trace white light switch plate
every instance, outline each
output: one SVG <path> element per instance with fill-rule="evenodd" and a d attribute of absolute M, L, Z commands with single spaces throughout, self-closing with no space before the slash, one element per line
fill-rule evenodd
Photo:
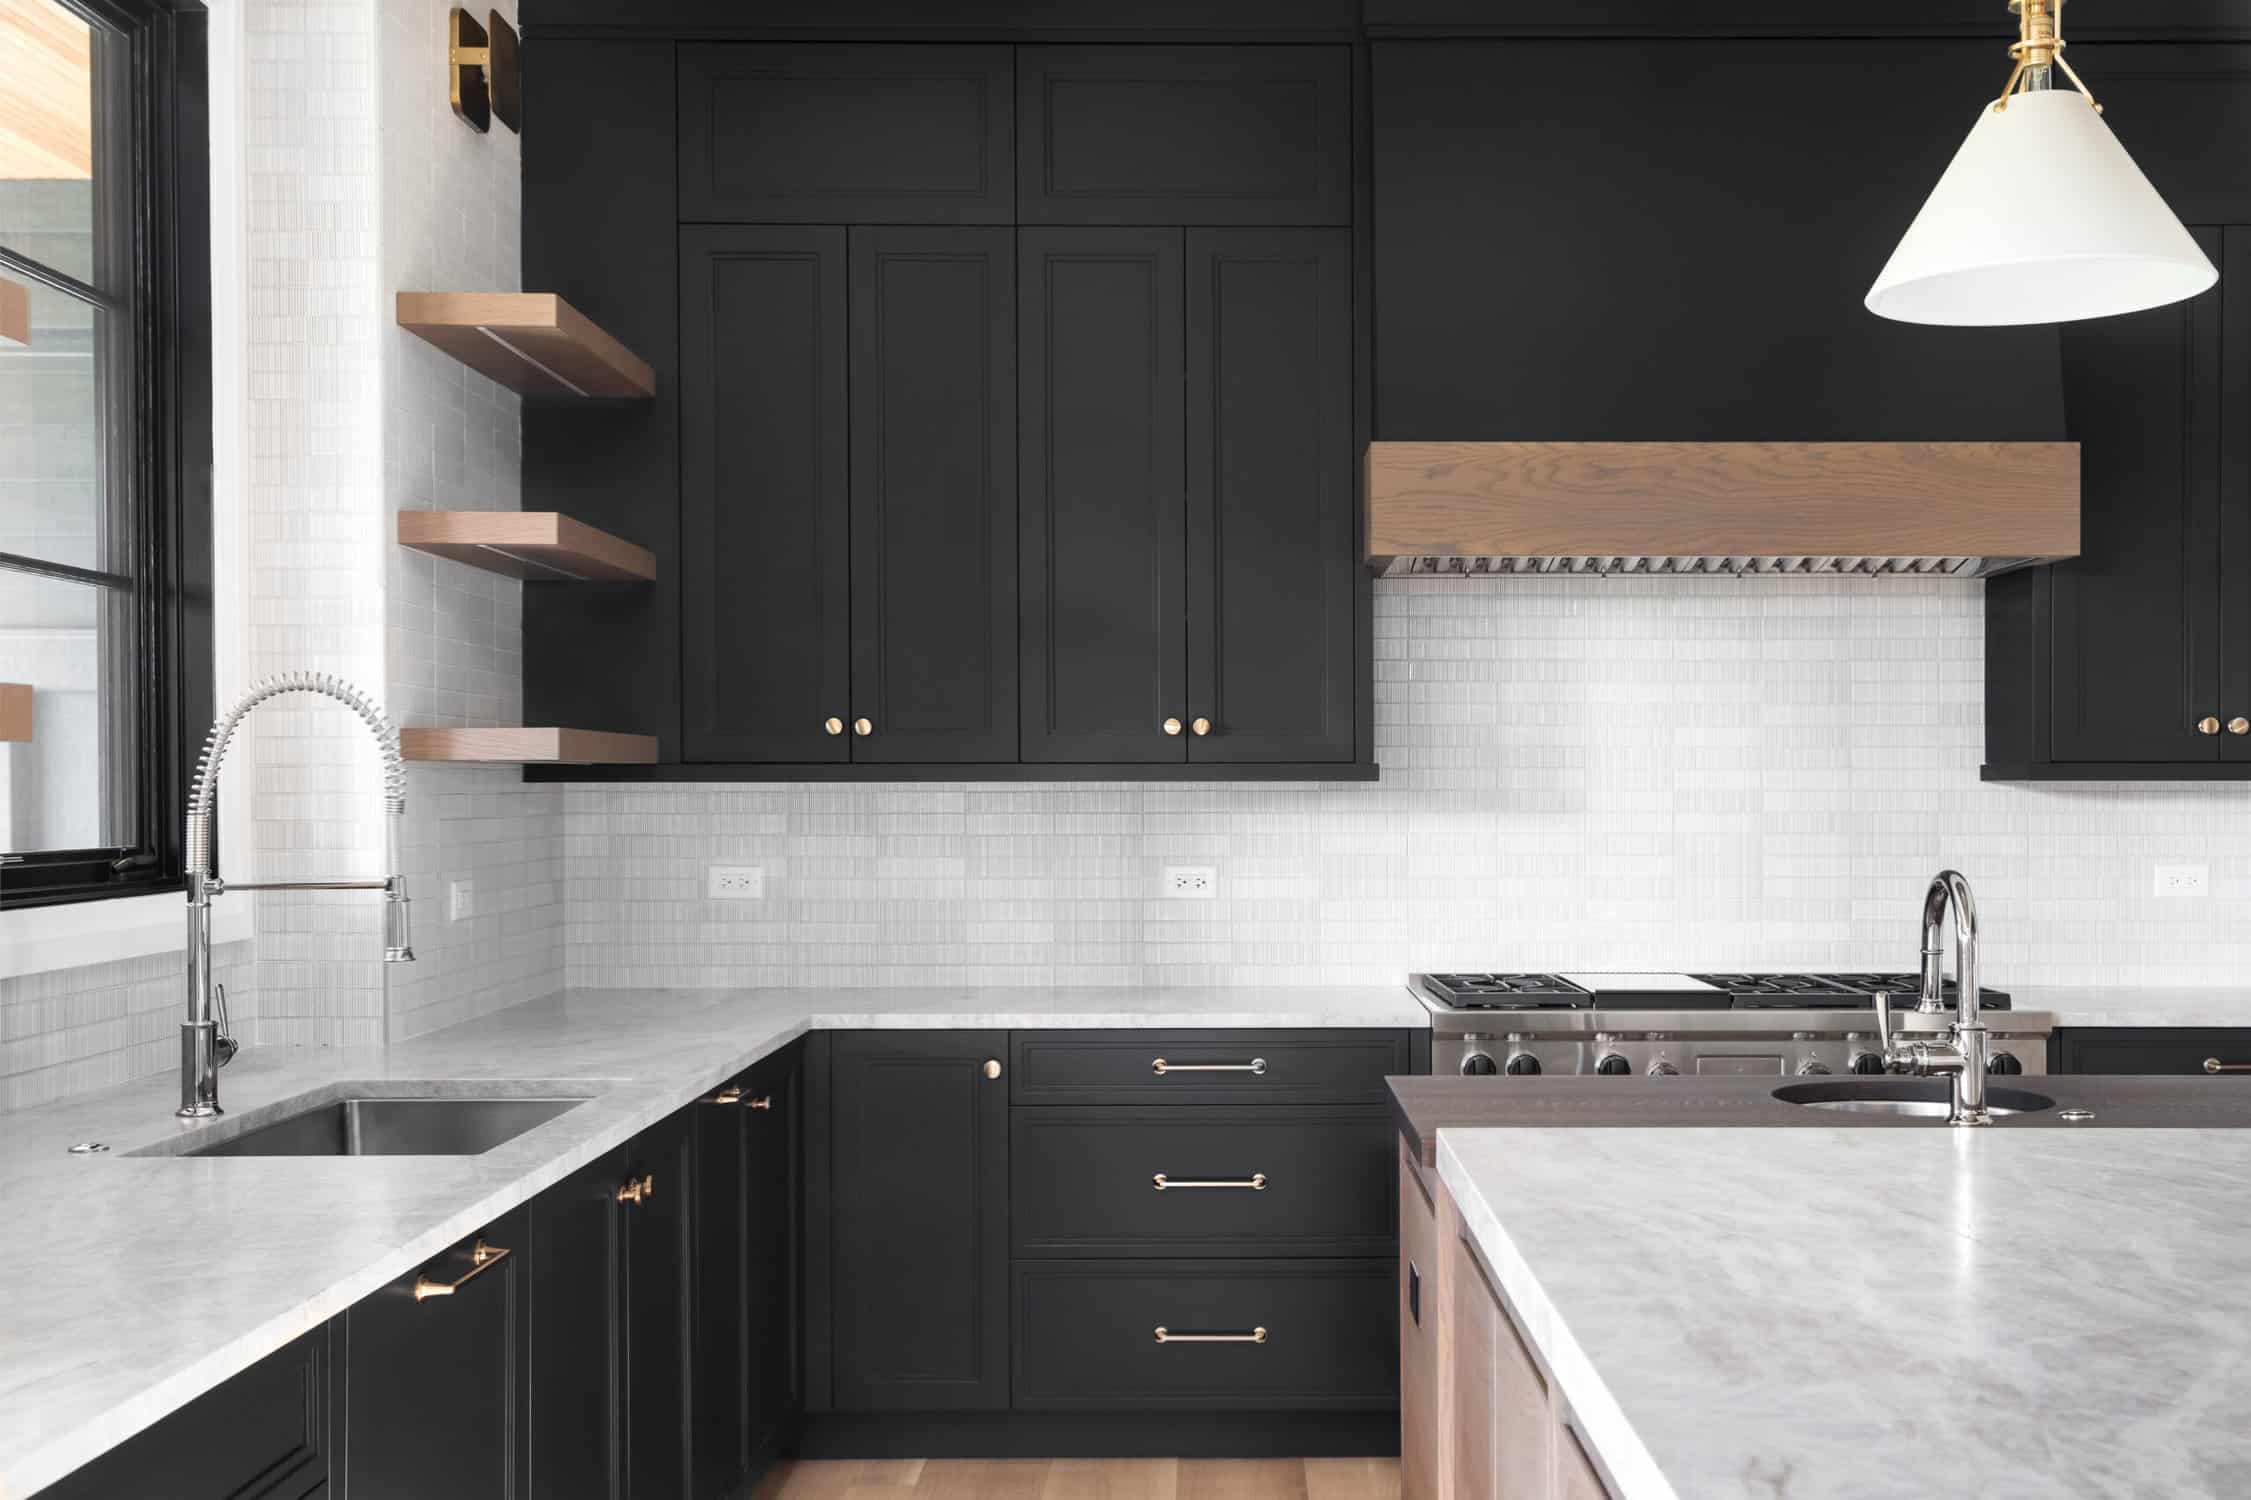
<path fill-rule="evenodd" d="M 475 891 L 473 882 L 465 880 L 450 881 L 447 886 L 447 916 L 449 921 L 459 921 L 475 916 Z"/>
<path fill-rule="evenodd" d="M 2208 896 L 2209 876 L 2208 866 L 2202 863 L 2154 866 L 2153 895 L 2163 898 L 2202 897 Z"/>
<path fill-rule="evenodd" d="M 759 866 L 732 866 L 714 865 L 707 868 L 706 898 L 718 900 L 757 900 L 763 898 L 763 868 Z"/>
<path fill-rule="evenodd" d="M 1211 867 L 1165 867 L 1162 872 L 1161 893 L 1166 899 L 1210 899 L 1216 896 L 1216 870 Z"/>

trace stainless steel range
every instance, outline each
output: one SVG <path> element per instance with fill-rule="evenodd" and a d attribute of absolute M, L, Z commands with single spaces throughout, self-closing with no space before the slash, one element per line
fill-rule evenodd
<path fill-rule="evenodd" d="M 1635 1077 L 1879 1074 L 1885 1070 L 1874 1014 L 1874 994 L 1887 992 L 1895 999 L 1895 1029 L 1904 1034 L 1946 1032 L 1958 994 L 1952 980 L 1944 984 L 1944 1011 L 1915 1009 L 1922 978 L 1909 973 L 1452 973 L 1412 975 L 1411 985 L 1433 1011 L 1432 1072 L 1475 1076 L 1584 1075 Z M 2052 1014 L 2014 1010 L 2007 993 L 1979 988 L 1980 1012 L 1990 1035 L 1989 1073 L 2044 1075 Z"/>

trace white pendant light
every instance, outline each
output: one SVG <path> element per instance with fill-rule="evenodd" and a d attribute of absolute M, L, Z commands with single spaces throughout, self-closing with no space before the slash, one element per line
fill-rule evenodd
<path fill-rule="evenodd" d="M 2018 62 L 2001 99 L 1984 108 L 1955 157 L 1864 300 L 1870 312 L 1899 321 L 1956 326 L 2000 326 L 2070 321 L 2136 311 L 2192 298 L 2216 283 L 2218 271 L 2120 144 L 2063 54 L 2052 11 L 2064 0 L 2014 0 L 2021 17 L 2021 40 L 2009 50 Z M 2075 88 L 2051 89 L 2052 69 L 2061 69 Z"/>

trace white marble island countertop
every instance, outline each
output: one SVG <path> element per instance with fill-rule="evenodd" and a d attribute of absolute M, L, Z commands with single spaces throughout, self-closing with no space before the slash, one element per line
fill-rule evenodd
<path fill-rule="evenodd" d="M 0 1118 L 0 1245 L 0 1500 L 17 1500 L 59 1479 L 811 1029 L 947 1029 L 1423 1027 L 1428 1015 L 1403 986 L 1304 989 L 932 990 L 876 989 L 577 991 L 386 1048 L 320 1050 L 249 1047 L 220 1076 L 225 1115 L 217 1124 L 176 1122 L 177 1080 L 165 1076 Z M 201 1131 L 250 1129 L 285 1101 L 357 1087 L 380 1093 L 444 1092 L 585 1095 L 586 1102 L 480 1156 L 272 1158 L 135 1155 Z M 75 1142 L 105 1142 L 105 1154 L 70 1155 Z"/>
<path fill-rule="evenodd" d="M 2243 1497 L 2251 1488 L 2251 1131 L 1976 1132 L 1934 1125 L 1930 1130 L 1449 1130 L 1439 1133 L 1440 1175 L 1623 1500 L 1905 1500 L 1935 1497 L 2052 1500 L 2056 1497 Z"/>

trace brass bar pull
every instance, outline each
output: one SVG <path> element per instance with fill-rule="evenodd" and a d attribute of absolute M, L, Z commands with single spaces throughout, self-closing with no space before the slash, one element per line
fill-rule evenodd
<path fill-rule="evenodd" d="M 716 1105 L 734 1105 L 743 1102 L 744 1092 L 740 1087 L 729 1086 L 713 1096 L 710 1102 Z"/>
<path fill-rule="evenodd" d="M 1265 1173 L 1259 1171 L 1246 1178 L 1229 1179 L 1173 1180 L 1164 1173 L 1153 1174 L 1154 1190 L 1161 1192 L 1171 1189 L 1240 1189 L 1263 1192 L 1269 1182 Z"/>
<path fill-rule="evenodd" d="M 771 1110 L 772 1104 L 771 1096 L 760 1096 L 746 1101 L 746 1105 L 749 1109 L 763 1111 Z"/>
<path fill-rule="evenodd" d="M 1154 1329 L 1155 1341 L 1161 1344 L 1170 1343 L 1239 1343 L 1264 1344 L 1269 1341 L 1269 1330 L 1261 1325 L 1245 1333 L 1179 1333 L 1160 1326 Z"/>
<path fill-rule="evenodd" d="M 653 1196 L 653 1174 L 645 1174 L 637 1179 L 630 1179 L 615 1190 L 616 1201 L 622 1204 L 638 1204 Z"/>
<path fill-rule="evenodd" d="M 510 1256 L 511 1248 L 490 1246 L 480 1238 L 473 1244 L 471 1268 L 450 1282 L 435 1280 L 425 1274 L 418 1275 L 413 1290 L 413 1297 L 418 1303 L 431 1298 L 451 1296 L 461 1288 Z"/>
<path fill-rule="evenodd" d="M 2217 1074 L 2235 1072 L 2251 1072 L 2251 1063 L 2226 1063 L 2216 1058 L 2208 1057 L 2203 1064 L 2204 1071 L 2208 1074 Z"/>
<path fill-rule="evenodd" d="M 1155 1075 L 1162 1076 L 1178 1072 L 1246 1072 L 1256 1075 L 1263 1075 L 1267 1069 L 1267 1062 L 1262 1058 L 1255 1058 L 1247 1063 L 1184 1064 L 1170 1063 L 1163 1058 L 1153 1059 L 1152 1067 Z"/>

